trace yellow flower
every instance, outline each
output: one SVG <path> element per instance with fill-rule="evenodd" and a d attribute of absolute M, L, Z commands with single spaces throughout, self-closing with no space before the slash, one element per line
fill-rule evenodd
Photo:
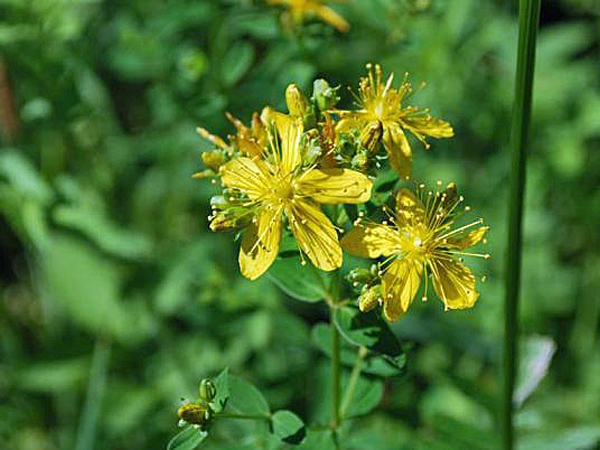
<path fill-rule="evenodd" d="M 314 166 L 304 167 L 302 159 L 303 129 L 302 120 L 278 113 L 271 116 L 279 135 L 279 141 L 269 131 L 269 142 L 260 158 L 240 157 L 232 160 L 221 167 L 220 174 L 224 186 L 235 194 L 241 194 L 247 199 L 242 206 L 254 212 L 252 223 L 244 230 L 239 257 L 239 263 L 242 274 L 249 279 L 256 279 L 268 269 L 277 256 L 282 233 L 282 221 L 286 218 L 302 252 L 307 255 L 314 265 L 325 271 L 330 271 L 342 266 L 342 253 L 335 228 L 319 208 L 318 204 L 363 203 L 370 199 L 372 183 L 365 175 L 346 169 L 318 169 Z"/>
<path fill-rule="evenodd" d="M 252 157 L 260 155 L 266 143 L 266 129 L 259 114 L 255 112 L 252 118 L 252 122 L 250 127 L 248 127 L 230 113 L 226 113 L 227 118 L 231 121 L 236 129 L 236 134 L 228 136 L 229 144 L 220 137 L 212 134 L 202 127 L 198 127 L 197 131 L 200 136 L 215 145 L 217 148 L 211 151 L 206 151 L 201 154 L 201 158 L 205 167 L 207 170 L 193 174 L 193 178 L 204 178 L 214 175 L 219 169 L 224 164 L 233 156 L 234 149 L 245 155 Z"/>
<path fill-rule="evenodd" d="M 397 194 L 395 212 L 387 211 L 390 219 L 381 224 L 360 222 L 343 237 L 341 244 L 343 249 L 359 257 L 372 258 L 384 257 L 381 273 L 382 278 L 381 289 L 384 315 L 388 320 L 395 321 L 407 311 L 424 279 L 425 285 L 423 300 L 427 299 L 428 281 L 427 271 L 431 273 L 434 289 L 447 309 L 463 309 L 472 307 L 479 297 L 475 284 L 475 277 L 469 268 L 462 263 L 462 256 L 489 258 L 488 254 L 470 253 L 465 250 L 483 240 L 489 228 L 480 219 L 463 226 L 456 226 L 457 210 L 464 199 L 456 195 L 456 186 L 451 182 L 444 192 L 424 192 L 419 189 L 421 199 L 410 190 L 404 188 Z"/>
<path fill-rule="evenodd" d="M 331 8 L 325 5 L 326 1 L 322 0 L 267 0 L 268 3 L 274 5 L 286 5 L 288 13 L 293 23 L 297 25 L 302 23 L 306 17 L 317 17 L 342 32 L 347 32 L 349 29 L 349 23 Z"/>
<path fill-rule="evenodd" d="M 345 132 L 358 127 L 362 129 L 367 144 L 373 147 L 373 139 L 382 140 L 392 166 L 403 178 L 410 178 L 412 170 L 412 151 L 404 131 L 410 132 L 428 148 L 427 137 L 440 138 L 448 138 L 454 135 L 453 129 L 448 122 L 432 117 L 427 109 L 423 110 L 410 106 L 404 106 L 403 102 L 409 98 L 413 91 L 406 75 L 399 89 L 394 89 L 392 85 L 394 75 L 392 72 L 384 84 L 382 76 L 382 70 L 379 65 L 375 65 L 375 75 L 371 64 L 366 66 L 369 72 L 367 77 L 361 78 L 360 82 L 358 100 L 359 111 L 339 111 L 342 120 L 338 124 L 337 128 L 338 132 Z"/>

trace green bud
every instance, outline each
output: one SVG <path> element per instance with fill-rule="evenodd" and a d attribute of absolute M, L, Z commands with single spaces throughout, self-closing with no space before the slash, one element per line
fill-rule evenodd
<path fill-rule="evenodd" d="M 357 151 L 357 152 L 352 159 L 351 163 L 353 168 L 360 169 L 364 169 L 368 164 L 369 159 L 368 156 L 368 152 L 365 151 L 361 149 L 361 150 Z"/>
<path fill-rule="evenodd" d="M 315 163 L 322 154 L 323 152 L 320 146 L 320 142 L 319 142 L 318 138 L 310 141 L 308 145 L 304 148 L 304 159 L 305 163 L 311 165 Z"/>
<path fill-rule="evenodd" d="M 199 394 L 201 399 L 207 402 L 211 402 L 215 398 L 216 394 L 216 388 L 210 379 L 203 379 L 199 386 Z"/>
<path fill-rule="evenodd" d="M 363 268 L 359 268 L 351 270 L 347 276 L 347 280 L 351 283 L 356 283 L 367 284 L 373 282 L 373 275 L 369 269 Z"/>
<path fill-rule="evenodd" d="M 313 89 L 313 100 L 316 104 L 320 111 L 324 111 L 328 110 L 336 106 L 340 99 L 338 93 L 339 87 L 332 88 L 326 80 L 320 79 L 314 80 Z"/>
<path fill-rule="evenodd" d="M 361 312 L 365 313 L 370 311 L 378 306 L 381 298 L 380 289 L 379 284 L 374 286 L 365 286 L 362 291 L 359 297 L 359 308 Z"/>

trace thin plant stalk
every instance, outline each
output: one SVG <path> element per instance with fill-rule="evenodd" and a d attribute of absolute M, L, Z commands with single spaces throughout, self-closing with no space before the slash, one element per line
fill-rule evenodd
<path fill-rule="evenodd" d="M 518 54 L 515 93 L 511 139 L 511 166 L 510 179 L 509 228 L 505 275 L 506 279 L 504 352 L 502 413 L 501 424 L 503 450 L 514 450 L 514 409 L 513 396 L 517 371 L 518 309 L 521 269 L 522 239 L 522 223 L 526 169 L 526 160 L 531 113 L 536 43 L 540 12 L 541 0 L 520 0 Z"/>
<path fill-rule="evenodd" d="M 331 324 L 330 322 L 332 337 L 331 371 L 332 383 L 332 427 L 335 431 L 338 428 L 340 419 L 340 375 L 340 334 L 333 320 L 334 309 L 332 307 L 331 312 Z"/>
<path fill-rule="evenodd" d="M 76 437 L 75 450 L 89 450 L 93 449 L 99 420 L 101 416 L 101 407 L 103 398 L 106 390 L 108 369 L 110 361 L 110 343 L 102 338 L 98 338 L 96 342 L 92 359 L 91 369 L 87 392 Z"/>

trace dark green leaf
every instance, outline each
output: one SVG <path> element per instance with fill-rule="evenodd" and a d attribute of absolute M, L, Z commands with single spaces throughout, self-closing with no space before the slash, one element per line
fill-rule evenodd
<path fill-rule="evenodd" d="M 272 417 L 273 432 L 283 441 L 289 444 L 297 445 L 303 441 L 306 435 L 306 429 L 304 423 L 297 415 L 290 411 L 283 410 L 281 411 L 277 411 Z"/>
<path fill-rule="evenodd" d="M 194 426 L 189 426 L 183 430 L 173 437 L 169 443 L 168 442 L 167 450 L 192 450 L 196 449 L 199 444 L 207 437 L 208 433 L 202 431 Z"/>
<path fill-rule="evenodd" d="M 254 59 L 255 51 L 253 46 L 248 42 L 243 41 L 234 45 L 225 56 L 223 60 L 222 74 L 225 84 L 229 86 L 234 85 L 243 77 L 250 67 Z"/>
<path fill-rule="evenodd" d="M 367 347 L 370 351 L 384 355 L 390 358 L 390 361 L 401 367 L 403 364 L 403 351 L 399 341 L 390 329 L 387 323 L 379 317 L 375 311 L 367 313 L 361 313 L 356 307 L 344 306 L 335 311 L 334 319 L 337 326 L 341 333 L 347 340 L 355 345 Z"/>
<path fill-rule="evenodd" d="M 270 409 L 266 400 L 260 391 L 250 383 L 240 378 L 233 376 L 229 376 L 229 388 L 230 394 L 229 407 L 234 411 L 245 414 L 260 415 L 264 415 L 266 418 L 270 413 Z"/>
<path fill-rule="evenodd" d="M 294 257 L 282 258 L 277 260 L 270 269 L 268 273 L 272 280 L 288 295 L 298 300 L 309 302 L 316 302 L 322 300 L 328 295 L 326 289 L 326 281 L 316 268 L 309 264 L 302 266 L 300 256 L 292 256 Z"/>
<path fill-rule="evenodd" d="M 230 395 L 229 382 L 229 373 L 228 368 L 225 368 L 217 377 L 212 380 L 216 389 L 216 395 L 213 401 L 215 405 L 215 412 L 221 412 L 225 407 L 228 401 Z"/>

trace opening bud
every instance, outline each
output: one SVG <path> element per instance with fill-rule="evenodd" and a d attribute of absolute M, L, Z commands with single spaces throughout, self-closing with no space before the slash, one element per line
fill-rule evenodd
<path fill-rule="evenodd" d="M 222 165 L 225 164 L 226 160 L 225 156 L 222 151 L 218 150 L 212 150 L 214 151 L 209 151 L 201 153 L 201 158 L 204 166 L 207 168 L 217 172 Z"/>
<path fill-rule="evenodd" d="M 362 291 L 359 297 L 359 308 L 361 312 L 365 313 L 370 311 L 379 305 L 379 301 L 381 297 L 380 292 L 380 288 L 379 284 L 374 286 L 365 286 Z"/>
<path fill-rule="evenodd" d="M 201 399 L 207 402 L 211 402 L 215 398 L 216 394 L 216 388 L 214 384 L 208 379 L 204 379 L 200 382 L 199 389 L 199 394 Z"/>
<path fill-rule="evenodd" d="M 371 284 L 375 280 L 374 276 L 370 270 L 365 268 L 358 268 L 351 270 L 347 276 L 347 280 L 351 283 Z"/>
<path fill-rule="evenodd" d="M 370 152 L 375 152 L 381 140 L 383 133 L 383 127 L 380 121 L 377 121 L 365 127 L 362 131 L 359 137 L 360 142 L 363 148 L 367 149 Z"/>
<path fill-rule="evenodd" d="M 332 88 L 326 80 L 322 79 L 318 79 L 314 81 L 313 88 L 313 99 L 320 111 L 325 111 L 335 107 L 340 99 L 338 93 L 339 87 Z"/>
<path fill-rule="evenodd" d="M 178 411 L 178 415 L 180 419 L 184 422 L 195 425 L 200 425 L 203 430 L 208 424 L 211 418 L 211 412 L 209 408 L 203 405 L 200 405 L 196 403 L 188 402 L 179 407 Z"/>
<path fill-rule="evenodd" d="M 287 88 L 285 94 L 287 107 L 290 115 L 303 118 L 309 111 L 309 105 L 308 101 L 297 86 L 294 84 L 290 84 Z"/>

